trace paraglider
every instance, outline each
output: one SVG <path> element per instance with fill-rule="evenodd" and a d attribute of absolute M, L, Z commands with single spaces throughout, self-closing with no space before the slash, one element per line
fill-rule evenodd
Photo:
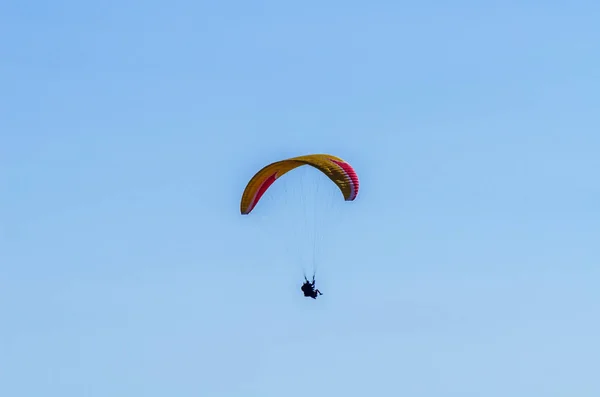
<path fill-rule="evenodd" d="M 304 294 L 305 297 L 310 297 L 314 299 L 316 299 L 318 295 L 322 295 L 322 294 L 319 290 L 315 288 L 315 281 L 314 276 L 312 282 L 308 281 L 308 280 L 305 276 L 305 282 L 302 286 L 301 289 Z"/>
<path fill-rule="evenodd" d="M 247 184 L 242 195 L 240 205 L 240 211 L 242 215 L 247 215 L 251 214 L 265 193 L 277 179 L 289 172 L 299 167 L 307 165 L 315 168 L 327 176 L 337 187 L 341 193 L 345 201 L 352 201 L 356 199 L 359 189 L 359 179 L 354 169 L 350 164 L 338 157 L 327 154 L 312 154 L 302 156 L 294 157 L 274 162 L 265 166 L 254 175 Z M 305 275 L 305 282 L 301 288 L 305 297 L 310 297 L 316 299 L 317 296 L 323 294 L 317 289 L 315 289 L 315 275 L 313 270 L 312 282 L 309 282 Z"/>

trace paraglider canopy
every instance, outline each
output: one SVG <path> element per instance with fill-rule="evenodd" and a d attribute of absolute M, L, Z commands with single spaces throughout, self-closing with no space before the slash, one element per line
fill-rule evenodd
<path fill-rule="evenodd" d="M 350 164 L 339 158 L 328 154 L 313 154 L 303 156 L 295 157 L 269 164 L 256 173 L 247 185 L 243 193 L 240 205 L 241 214 L 245 215 L 250 214 L 263 195 L 276 180 L 288 172 L 300 166 L 307 165 L 314 167 L 322 172 L 337 185 L 346 201 L 352 201 L 356 198 L 359 188 L 359 180 L 356 173 Z"/>

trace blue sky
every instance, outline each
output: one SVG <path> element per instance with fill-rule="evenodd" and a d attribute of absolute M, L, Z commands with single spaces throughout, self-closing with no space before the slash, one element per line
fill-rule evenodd
<path fill-rule="evenodd" d="M 151 396 L 305 396 L 307 388 L 322 396 L 461 396 L 600 396 L 599 236 L 600 102 L 600 5 L 596 2 L 340 2 L 274 2 L 110 1 L 105 2 L 58 1 L 3 2 L 0 8 L 0 320 L 0 395 L 14 397 Z M 324 248 L 317 281 L 325 294 L 316 301 L 300 296 L 301 274 L 289 254 L 303 238 L 292 225 L 303 223 L 303 211 L 281 204 L 293 199 L 293 177 L 277 186 L 252 216 L 239 216 L 239 197 L 248 178 L 266 163 L 290 156 L 327 151 L 353 163 L 362 183 L 355 203 L 333 202 L 336 210 L 322 218 L 329 227 L 320 234 Z"/>

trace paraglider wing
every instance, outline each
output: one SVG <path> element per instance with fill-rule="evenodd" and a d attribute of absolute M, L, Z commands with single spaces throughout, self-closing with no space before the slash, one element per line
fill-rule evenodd
<path fill-rule="evenodd" d="M 359 185 L 358 176 L 350 164 L 339 158 L 328 154 L 313 154 L 303 156 L 295 157 L 269 164 L 256 173 L 247 185 L 243 193 L 240 205 L 241 214 L 246 215 L 252 211 L 268 188 L 280 177 L 292 170 L 303 165 L 308 165 L 314 167 L 322 172 L 337 185 L 346 201 L 351 201 L 355 199 L 358 193 Z"/>

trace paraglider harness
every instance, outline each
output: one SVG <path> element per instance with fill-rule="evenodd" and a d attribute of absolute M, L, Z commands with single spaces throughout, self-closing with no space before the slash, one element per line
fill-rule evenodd
<path fill-rule="evenodd" d="M 322 293 L 317 289 L 315 289 L 315 280 L 314 275 L 311 283 L 305 276 L 305 282 L 302 286 L 301 289 L 303 292 L 305 297 L 310 297 L 314 299 L 316 299 L 318 295 L 322 295 Z"/>

